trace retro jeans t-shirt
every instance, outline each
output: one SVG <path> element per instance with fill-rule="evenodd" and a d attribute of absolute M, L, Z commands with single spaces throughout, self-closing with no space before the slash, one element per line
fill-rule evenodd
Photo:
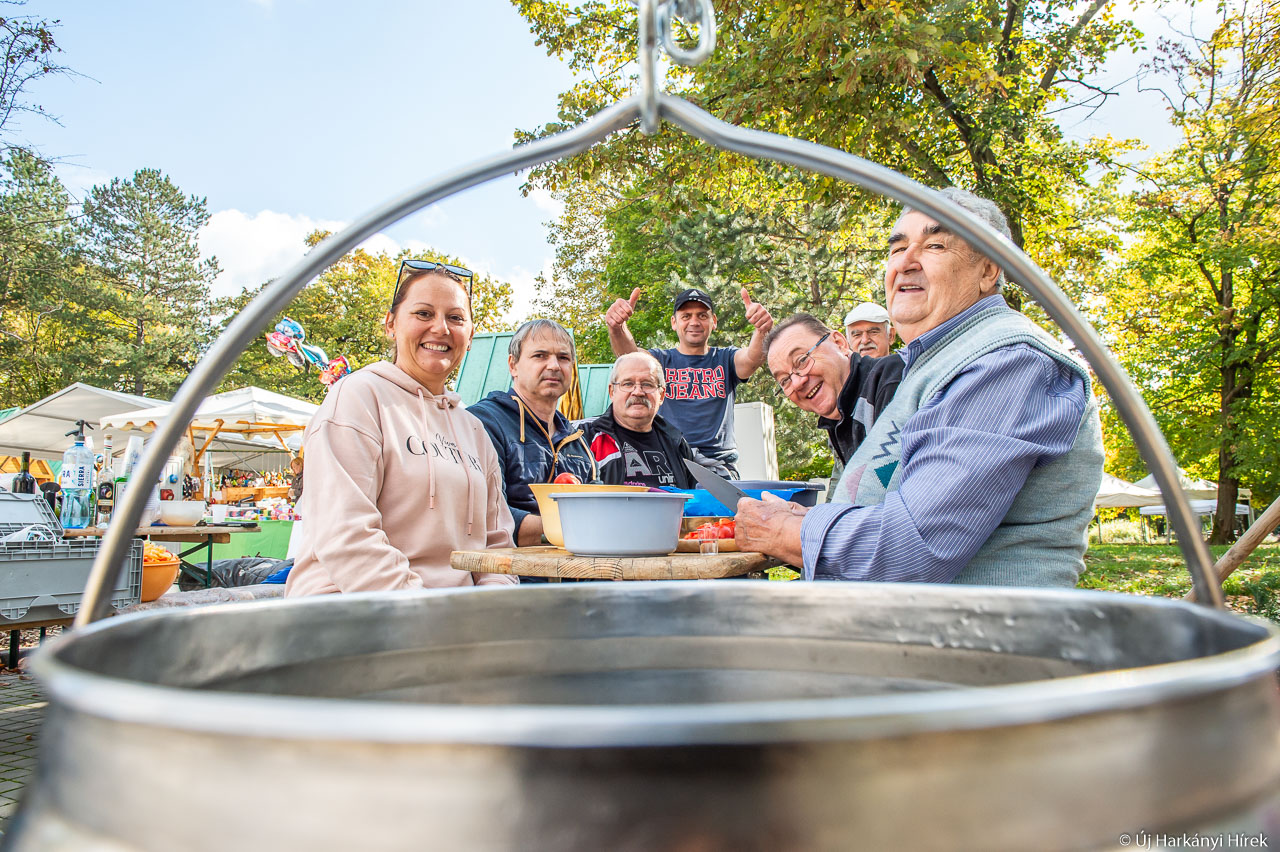
<path fill-rule="evenodd" d="M 711 347 L 706 355 L 696 356 L 684 355 L 676 349 L 649 349 L 665 370 L 666 396 L 661 408 L 663 418 L 682 433 L 692 447 L 713 456 L 722 457 L 732 453 L 732 460 L 736 460 L 733 412 L 735 389 L 741 382 L 734 368 L 734 357 L 738 347 Z"/>

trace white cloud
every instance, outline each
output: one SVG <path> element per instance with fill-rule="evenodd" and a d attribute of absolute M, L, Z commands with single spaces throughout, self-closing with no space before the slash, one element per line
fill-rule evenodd
<path fill-rule="evenodd" d="M 221 297 L 234 295 L 280 275 L 305 254 L 307 248 L 304 242 L 306 235 L 317 229 L 337 230 L 344 226 L 344 222 L 316 220 L 304 215 L 290 215 L 267 210 L 251 215 L 234 209 L 215 212 L 197 235 L 204 257 L 216 256 L 222 271 L 211 287 L 213 295 Z"/>
<path fill-rule="evenodd" d="M 250 287 L 255 287 L 288 271 L 308 251 L 303 239 L 317 228 L 337 232 L 350 224 L 343 221 L 314 219 L 302 214 L 286 214 L 265 210 L 252 215 L 234 209 L 215 212 L 197 237 L 204 257 L 216 256 L 222 271 L 211 288 L 214 296 L 222 297 L 236 295 Z M 476 258 L 460 254 L 459 261 L 478 274 L 510 282 L 513 289 L 513 305 L 507 319 L 514 322 L 531 316 L 533 299 L 537 296 L 536 279 L 539 272 L 550 279 L 554 259 L 550 256 L 544 257 L 541 270 L 531 270 L 519 266 L 507 268 L 493 258 Z M 433 251 L 429 243 L 409 238 L 402 243 L 382 232 L 361 243 L 360 247 L 372 253 L 384 252 L 393 256 L 405 249 L 415 253 Z M 444 217 L 437 212 L 429 221 L 434 222 Z"/>
<path fill-rule="evenodd" d="M 248 288 L 257 286 L 284 273 L 306 253 L 305 236 L 318 229 L 338 232 L 351 223 L 337 220 L 317 220 L 303 214 L 287 214 L 266 210 L 251 215 L 235 209 L 215 212 L 197 236 L 204 257 L 215 256 L 222 270 L 211 289 L 214 296 L 222 297 L 236 295 Z M 401 249 L 426 250 L 428 245 L 418 240 L 409 240 L 403 244 L 380 232 L 359 245 L 372 253 L 384 252 L 395 256 Z"/>
<path fill-rule="evenodd" d="M 551 214 L 554 218 L 558 218 L 563 214 L 565 206 L 563 202 L 555 197 L 547 190 L 543 188 L 536 188 L 530 191 L 528 197 L 538 209 Z"/>
<path fill-rule="evenodd" d="M 510 321 L 514 322 L 532 318 L 532 301 L 538 296 L 536 278 L 539 272 L 548 280 L 552 279 L 553 258 L 547 256 L 540 271 L 531 271 L 521 267 L 514 267 L 504 278 L 512 284 L 513 297 L 511 310 L 506 318 Z"/>

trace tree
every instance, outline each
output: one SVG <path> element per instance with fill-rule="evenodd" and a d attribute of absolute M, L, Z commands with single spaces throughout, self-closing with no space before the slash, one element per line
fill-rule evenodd
<path fill-rule="evenodd" d="M 1280 383 L 1280 247 L 1275 238 L 1280 222 L 1276 202 L 1280 183 L 1280 51 L 1276 50 L 1280 5 L 1274 0 L 1219 4 L 1213 33 L 1162 44 L 1154 70 L 1171 78 L 1163 93 L 1183 142 L 1136 171 L 1140 184 L 1123 210 L 1135 238 L 1125 265 L 1107 289 L 1116 350 L 1141 387 L 1172 445 L 1218 481 L 1218 502 L 1211 542 L 1230 541 L 1239 486 L 1247 481 L 1260 496 L 1277 494 L 1275 402 Z"/>
<path fill-rule="evenodd" d="M 13 149 L 0 167 L 0 399 L 7 405 L 27 405 L 72 381 L 97 377 L 98 361 L 87 347 L 78 345 L 78 341 L 91 339 L 96 322 L 84 289 L 74 283 L 77 267 L 82 267 L 68 194 L 46 162 L 22 149 Z"/>
<path fill-rule="evenodd" d="M 69 69 L 57 63 L 56 55 L 61 52 L 55 41 L 53 32 L 60 22 L 29 16 L 0 16 L 0 55 L 4 56 L 0 64 L 0 136 L 6 153 L 16 146 L 10 141 L 15 131 L 15 119 L 21 114 L 33 114 L 46 118 L 51 118 L 39 104 L 28 99 L 28 88 L 32 82 L 47 75 L 69 73 Z M 22 6 L 22 2 L 5 4 Z"/>
<path fill-rule="evenodd" d="M 717 4 L 717 51 L 707 63 L 694 69 L 672 68 L 666 86 L 728 121 L 807 139 L 873 159 L 933 186 L 962 185 L 996 201 L 1008 216 L 1015 243 L 1048 264 L 1050 274 L 1071 273 L 1080 261 L 1077 252 L 1098 260 L 1097 238 L 1074 213 L 1089 201 L 1086 167 L 1107 158 L 1115 145 L 1107 139 L 1080 146 L 1065 139 L 1056 119 L 1059 111 L 1112 95 L 1088 81 L 1110 53 L 1140 36 L 1130 24 L 1116 20 L 1104 0 L 1081 3 L 935 4 L 874 0 L 783 3 L 772 0 L 728 0 Z M 717 205 L 765 207 L 802 189 L 808 201 L 843 202 L 860 211 L 881 204 L 829 180 L 811 180 L 805 185 L 736 156 L 710 151 L 681 133 L 642 137 L 635 126 L 573 160 L 534 170 L 530 183 L 571 195 L 581 182 L 601 182 L 628 190 L 624 195 L 667 193 L 673 187 L 696 188 Z M 540 0 L 512 0 L 550 53 L 566 60 L 584 79 L 561 97 L 560 121 L 517 136 L 525 140 L 576 123 L 634 89 L 635 10 L 624 2 L 575 4 Z"/>
<path fill-rule="evenodd" d="M 283 312 L 270 320 L 261 331 L 264 336 L 286 315 L 303 326 L 308 343 L 321 347 L 329 357 L 346 356 L 352 370 L 390 356 L 390 345 L 384 335 L 382 321 L 390 303 L 402 260 L 410 255 L 406 250 L 393 256 L 383 252 L 372 254 L 361 248 L 346 254 L 308 285 Z M 223 380 L 220 391 L 252 385 L 316 402 L 323 401 L 326 390 L 314 369 L 304 372 L 291 365 L 286 358 L 271 355 L 263 342 L 253 344 L 243 353 Z M 505 314 L 511 307 L 511 284 L 478 275 L 472 287 L 473 310 L 478 331 L 503 330 Z M 228 316 L 244 308 L 266 285 L 218 303 L 216 313 Z M 433 251 L 412 253 L 415 258 L 460 265 L 460 260 Z M 306 244 L 314 248 L 329 232 L 317 231 L 307 236 Z"/>
<path fill-rule="evenodd" d="M 219 270 L 215 257 L 201 260 L 196 234 L 209 219 L 204 198 L 183 195 L 167 176 L 154 169 L 140 169 L 131 180 L 112 179 L 109 185 L 92 187 L 84 201 L 82 232 L 88 258 L 94 266 L 86 272 L 85 287 L 101 289 L 103 327 L 97 353 L 139 396 L 148 391 L 167 397 L 178 388 L 198 359 L 210 317 L 209 286 Z"/>

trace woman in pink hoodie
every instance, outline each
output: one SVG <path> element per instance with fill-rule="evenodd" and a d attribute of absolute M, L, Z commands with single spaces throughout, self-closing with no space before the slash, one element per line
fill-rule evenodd
<path fill-rule="evenodd" d="M 451 551 L 513 546 L 513 519 L 504 498 L 499 462 L 485 430 L 444 385 L 469 348 L 474 331 L 470 308 L 470 271 L 423 261 L 405 261 L 384 327 L 395 346 L 393 361 L 373 363 L 335 383 L 307 430 L 306 502 L 303 545 L 285 587 L 288 596 L 345 592 L 516 583 L 515 577 L 458 571 L 448 565 Z"/>

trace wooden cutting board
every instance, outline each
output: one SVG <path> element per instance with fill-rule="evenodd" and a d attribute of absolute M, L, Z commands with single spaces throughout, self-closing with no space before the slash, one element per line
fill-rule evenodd
<path fill-rule="evenodd" d="M 495 549 L 476 551 L 456 551 L 451 554 L 450 567 L 464 571 L 573 579 L 626 580 L 658 580 L 713 579 L 741 576 L 762 570 L 775 563 L 762 553 L 749 552 L 711 554 L 691 553 L 674 553 L 662 556 L 614 557 L 592 557 L 576 556 L 561 548 L 549 546 Z"/>

